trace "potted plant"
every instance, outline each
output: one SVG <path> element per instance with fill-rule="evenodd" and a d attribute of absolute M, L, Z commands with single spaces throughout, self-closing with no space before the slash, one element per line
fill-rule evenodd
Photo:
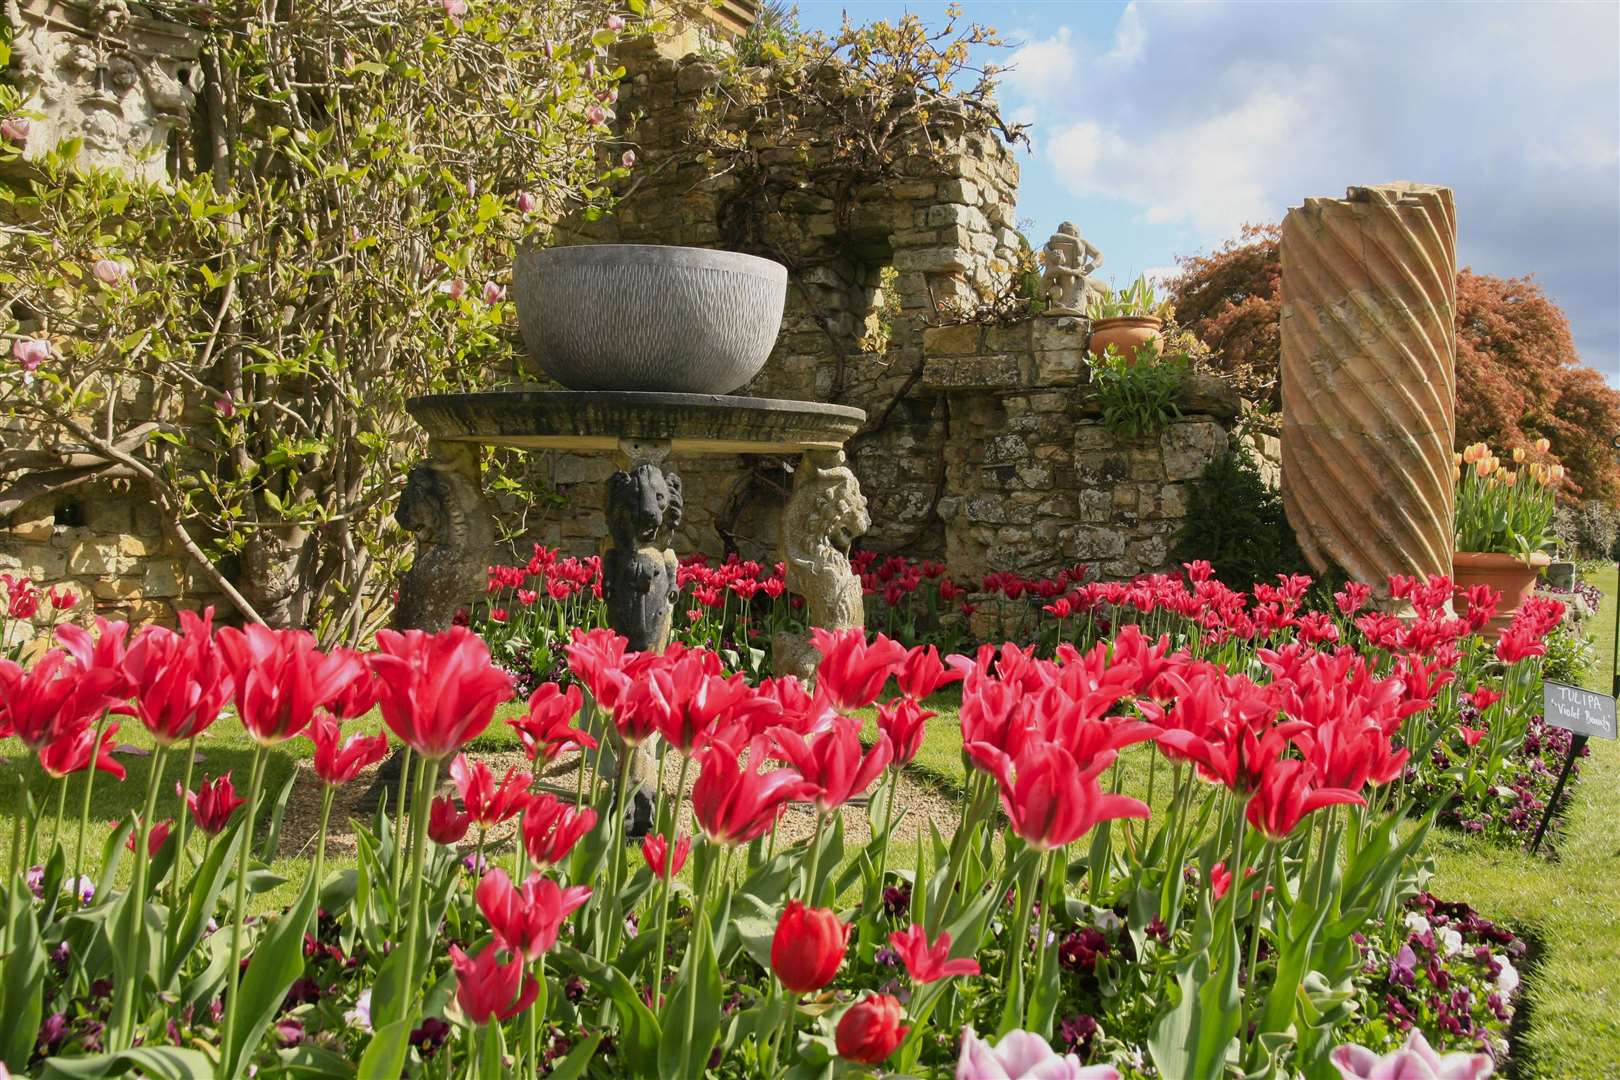
<path fill-rule="evenodd" d="M 1168 300 L 1159 301 L 1144 275 L 1122 291 L 1109 291 L 1093 299 L 1087 308 L 1087 316 L 1090 321 L 1089 352 L 1102 357 L 1111 345 L 1125 357 L 1134 357 L 1138 348 L 1157 338 L 1166 318 L 1172 311 Z"/>
<path fill-rule="evenodd" d="M 1523 447 L 1513 450 L 1511 466 L 1494 456 L 1485 443 L 1475 443 L 1456 456 L 1458 469 L 1454 565 L 1453 576 L 1459 598 L 1470 585 L 1486 584 L 1502 593 L 1497 615 L 1490 624 L 1492 631 L 1505 627 L 1534 588 L 1538 574 L 1551 560 L 1542 549 L 1550 535 L 1557 488 L 1565 473 L 1561 464 L 1530 461 Z M 1535 453 L 1545 455 L 1549 447 L 1546 439 L 1534 443 Z"/>

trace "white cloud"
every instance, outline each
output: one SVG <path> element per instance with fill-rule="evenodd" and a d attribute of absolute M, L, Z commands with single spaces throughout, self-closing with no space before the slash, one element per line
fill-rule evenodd
<path fill-rule="evenodd" d="M 1147 32 L 1142 20 L 1136 0 L 1131 0 L 1123 11 L 1116 27 L 1113 45 L 1106 58 L 1118 62 L 1129 62 L 1140 58 L 1147 41 Z"/>

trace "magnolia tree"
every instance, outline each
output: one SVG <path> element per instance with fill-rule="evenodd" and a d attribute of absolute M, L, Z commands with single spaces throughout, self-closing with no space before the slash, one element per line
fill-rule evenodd
<path fill-rule="evenodd" d="M 486 385 L 512 367 L 503 284 L 516 244 L 561 215 L 605 204 L 607 182 L 626 173 L 634 155 L 603 147 L 621 73 L 605 54 L 627 20 L 600 0 L 531 4 L 507 0 L 340 0 L 325 5 L 150 4 L 201 36 L 201 89 L 191 138 L 172 186 L 150 187 L 74 167 L 75 144 L 58 147 L 21 180 L 1 187 L 9 362 L 0 373 L 0 413 L 37 436 L 37 446 L 0 452 L 0 472 L 18 478 L 0 497 L 5 512 L 91 470 L 144 484 L 173 540 L 193 558 L 195 570 L 251 620 L 314 626 L 330 641 L 363 638 L 404 547 L 389 532 L 390 498 L 423 441 L 402 408 L 409 395 Z M 30 117 L 8 90 L 2 157 L 14 160 L 27 145 Z M 217 567 L 233 555 L 238 569 L 229 576 Z"/>

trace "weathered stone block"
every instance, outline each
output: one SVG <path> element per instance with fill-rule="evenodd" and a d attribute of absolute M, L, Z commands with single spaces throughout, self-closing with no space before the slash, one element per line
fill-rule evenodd
<path fill-rule="evenodd" d="M 1225 454 L 1228 446 L 1228 436 L 1224 428 L 1213 420 L 1201 418 L 1191 418 L 1169 424 L 1161 434 L 1160 440 L 1163 456 L 1165 479 L 1173 482 L 1199 478 L 1210 462 Z"/>
<path fill-rule="evenodd" d="M 1034 353 L 1034 381 L 1037 385 L 1058 386 L 1079 385 L 1089 380 L 1089 369 L 1085 361 L 1085 354 L 1081 348 L 1057 351 L 1038 351 Z"/>
<path fill-rule="evenodd" d="M 959 273 L 969 270 L 967 252 L 956 246 L 930 246 L 932 247 L 903 248 L 895 252 L 893 264 L 897 270 L 945 273 Z"/>
<path fill-rule="evenodd" d="M 1108 486 L 1127 480 L 1130 470 L 1128 460 L 1124 454 L 1116 452 L 1098 451 L 1077 454 L 1075 458 L 1076 475 L 1083 486 Z"/>
<path fill-rule="evenodd" d="M 1097 421 L 1085 421 L 1076 425 L 1074 430 L 1073 445 L 1077 454 L 1089 451 L 1112 449 L 1115 445 L 1114 436 Z"/>
<path fill-rule="evenodd" d="M 951 389 L 983 388 L 988 389 L 1003 389 L 1018 387 L 1023 381 L 1017 358 L 1009 356 L 976 356 L 953 359 L 929 359 L 925 366 L 924 383 L 938 388 Z"/>
<path fill-rule="evenodd" d="M 88 576 L 119 575 L 127 573 L 135 568 L 137 560 L 121 551 L 116 537 L 76 539 L 67 550 L 67 569 L 70 574 Z"/>
<path fill-rule="evenodd" d="M 974 354 L 979 351 L 981 328 L 975 324 L 959 324 L 946 326 L 926 327 L 923 332 L 923 348 L 926 356 L 958 356 Z"/>
<path fill-rule="evenodd" d="M 1067 536 L 1064 551 L 1069 558 L 1093 560 L 1119 557 L 1125 553 L 1125 537 L 1115 529 L 1082 526 L 1071 530 Z"/>

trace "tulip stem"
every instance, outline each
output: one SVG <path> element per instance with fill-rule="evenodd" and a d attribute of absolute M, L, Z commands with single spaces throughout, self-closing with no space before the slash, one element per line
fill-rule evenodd
<path fill-rule="evenodd" d="M 689 755 L 683 754 L 678 776 L 678 783 L 674 809 L 665 839 L 663 871 L 660 875 L 662 886 L 660 897 L 655 949 L 652 955 L 653 998 L 656 1004 L 661 998 L 667 936 L 668 911 L 677 841 L 686 781 L 691 760 Z"/>
<path fill-rule="evenodd" d="M 689 1048 L 692 1042 L 698 993 L 696 987 L 699 966 L 703 959 L 702 949 L 707 936 L 707 921 L 706 904 L 712 859 L 701 860 L 698 870 L 694 903 L 692 931 L 689 946 L 689 972 L 694 982 L 687 996 L 682 1047 Z"/>
<path fill-rule="evenodd" d="M 1047 957 L 1051 951 L 1047 945 L 1047 933 L 1052 885 L 1051 878 L 1055 868 L 1056 853 L 1055 849 L 1045 853 L 1040 862 L 1041 870 L 1037 880 L 1045 884 L 1041 889 L 1040 910 L 1036 940 L 1037 959 L 1036 978 L 1036 986 L 1044 985 L 1047 969 Z M 1029 1027 L 1034 1030 L 1033 1015 Z"/>
<path fill-rule="evenodd" d="M 86 782 L 81 802 L 78 839 L 75 858 L 74 885 L 75 893 L 82 906 L 83 900 L 80 884 L 83 876 L 84 862 L 84 845 L 88 827 L 93 787 L 97 769 L 95 763 L 99 755 L 109 714 L 107 711 L 103 711 L 97 725 L 95 740 L 92 746 L 92 757 L 91 764 L 86 773 Z"/>
<path fill-rule="evenodd" d="M 895 827 L 894 813 L 897 793 L 900 785 L 901 766 L 896 766 L 893 772 L 893 780 L 890 787 L 885 822 L 885 843 L 880 847 L 877 877 L 878 895 L 880 902 L 886 873 L 887 849 Z M 923 839 L 919 835 L 919 842 Z"/>
<path fill-rule="evenodd" d="M 400 774 L 396 801 L 394 831 L 394 855 L 390 870 L 390 879 L 393 903 L 397 915 L 406 853 L 412 846 L 408 837 L 409 828 L 414 827 L 414 815 L 407 820 L 406 796 L 414 764 L 413 753 L 409 745 L 401 749 Z"/>
<path fill-rule="evenodd" d="M 1024 970 L 1028 949 L 1027 934 L 1043 857 L 1031 859 L 1017 896 L 1015 921 L 1006 954 L 1006 970 L 1002 983 L 1006 997 L 999 1034 L 1003 1036 L 1022 1024 L 1024 1011 Z"/>
<path fill-rule="evenodd" d="M 312 917 L 313 927 L 312 932 L 318 938 L 319 931 L 320 895 L 324 870 L 324 858 L 330 811 L 334 800 L 335 790 L 331 784 L 323 784 L 322 807 L 313 875 L 315 883 L 316 901 Z"/>
<path fill-rule="evenodd" d="M 821 845 L 820 839 L 825 818 L 824 813 L 817 808 L 815 824 L 809 855 L 808 876 L 806 887 L 807 904 L 812 907 L 818 906 L 817 891 L 817 878 Z"/>
<path fill-rule="evenodd" d="M 600 913 L 608 921 L 603 930 L 604 948 L 601 956 L 613 956 L 616 950 L 624 912 L 619 908 L 625 863 L 626 820 L 629 807 L 629 776 L 635 749 L 626 742 L 618 756 L 618 765 L 612 809 L 614 821 L 611 833 L 613 845 L 610 895 L 605 899 Z"/>
<path fill-rule="evenodd" d="M 58 779 L 58 786 L 52 844 L 53 851 L 57 848 L 61 848 L 65 854 L 66 847 L 61 842 L 62 824 L 65 812 L 67 785 L 67 774 Z M 94 768 L 92 755 L 92 763 L 90 767 Z"/>
<path fill-rule="evenodd" d="M 410 903 L 406 912 L 409 923 L 407 928 L 405 961 L 406 983 L 414 997 L 418 984 L 416 970 L 423 881 L 423 865 L 427 836 L 426 822 L 415 820 L 419 817 L 426 818 L 431 793 L 436 786 L 440 762 L 433 758 L 423 758 L 418 767 L 418 776 L 411 809 L 413 822 L 411 860 L 412 889 Z"/>
<path fill-rule="evenodd" d="M 174 866 L 174 874 L 170 883 L 172 900 L 179 897 L 180 883 L 185 877 L 188 810 L 186 803 L 186 795 L 190 793 L 195 757 L 196 735 L 187 743 L 186 758 L 180 795 L 180 805 L 177 809 L 176 818 L 176 860 Z"/>
<path fill-rule="evenodd" d="M 223 1031 L 224 1060 L 231 1061 L 235 1032 L 243 930 L 245 914 L 246 881 L 253 842 L 253 833 L 267 749 L 263 743 L 256 743 L 250 778 L 246 820 L 244 824 L 242 843 L 238 851 L 237 869 L 232 910 L 233 919 L 228 973 L 228 991 Z"/>
<path fill-rule="evenodd" d="M 124 902 L 137 905 L 137 947 L 144 949 L 145 926 L 144 909 L 149 862 L 148 843 L 167 747 L 160 741 L 153 753 L 143 813 L 135 828 L 135 872 L 130 892 Z M 133 1032 L 129 1030 L 135 1014 L 136 998 L 144 972 L 131 970 L 125 983 L 115 991 L 113 1013 L 109 1025 L 109 1048 L 116 1050 L 126 1049 L 133 1044 Z"/>

